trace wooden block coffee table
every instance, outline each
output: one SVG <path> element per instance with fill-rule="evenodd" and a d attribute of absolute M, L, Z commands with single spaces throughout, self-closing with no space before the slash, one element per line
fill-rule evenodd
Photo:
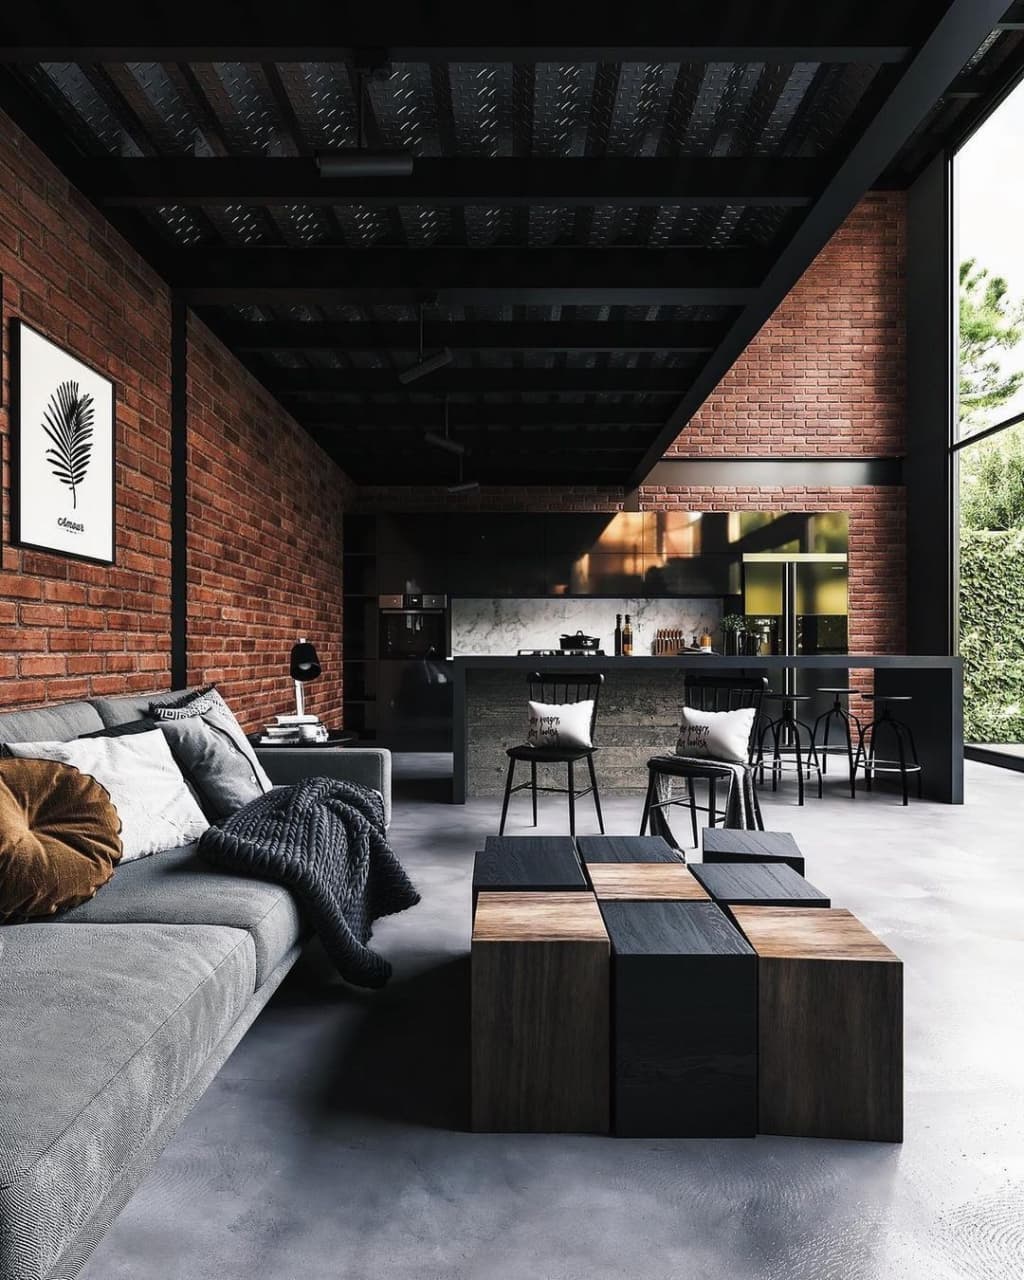
<path fill-rule="evenodd" d="M 588 864 L 587 873 L 598 901 L 710 901 L 710 896 L 686 865 L 679 863 L 635 863 L 614 862 Z"/>
<path fill-rule="evenodd" d="M 903 971 L 900 959 L 847 910 L 798 907 L 736 907 L 732 914 L 757 955 L 759 994 L 759 1129 L 762 1133 L 900 1142 L 903 1134 Z"/>
<path fill-rule="evenodd" d="M 581 857 L 585 864 L 616 862 L 638 863 L 647 862 L 681 863 L 682 857 L 661 836 L 582 836 L 576 841 Z"/>
<path fill-rule="evenodd" d="M 609 983 L 610 945 L 597 903 L 591 892 L 479 892 L 473 926 L 471 961 L 471 1050 L 472 1128 L 478 1132 L 609 1132 Z"/>
<path fill-rule="evenodd" d="M 703 833 L 703 863 L 783 862 L 801 875 L 805 875 L 805 861 L 793 836 L 786 832 L 765 832 L 724 828 L 706 828 Z"/>
<path fill-rule="evenodd" d="M 613 1131 L 620 1137 L 754 1136 L 757 1117 L 757 977 L 755 953 L 715 903 L 692 899 L 671 901 L 603 900 L 600 907 L 614 952 L 612 992 L 613 1058 Z"/>
<path fill-rule="evenodd" d="M 725 906 L 744 905 L 810 907 L 828 907 L 832 904 L 828 898 L 784 862 L 756 863 L 732 863 L 692 864 L 691 869 L 694 876 L 716 902 Z"/>
<path fill-rule="evenodd" d="M 492 837 L 486 839 L 484 850 L 476 853 L 472 885 L 474 910 L 480 891 L 587 891 L 587 882 L 573 840 L 569 837 Z"/>

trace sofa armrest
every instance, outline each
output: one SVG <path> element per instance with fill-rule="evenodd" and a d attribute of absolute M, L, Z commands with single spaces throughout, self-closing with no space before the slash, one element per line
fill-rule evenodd
<path fill-rule="evenodd" d="M 362 784 L 380 793 L 383 799 L 386 826 L 391 824 L 391 752 L 385 749 L 365 748 L 315 748 L 289 747 L 285 748 L 259 747 L 256 753 L 272 782 L 277 785 L 294 784 L 309 776 L 320 776 Z"/>

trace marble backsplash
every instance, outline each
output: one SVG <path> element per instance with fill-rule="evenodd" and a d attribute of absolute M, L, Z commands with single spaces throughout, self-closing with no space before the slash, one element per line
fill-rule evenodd
<path fill-rule="evenodd" d="M 722 646 L 718 625 L 723 611 L 720 599 L 601 599 L 576 597 L 517 599 L 454 598 L 451 602 L 452 656 L 512 656 L 520 649 L 558 648 L 560 635 L 580 631 L 600 638 L 600 645 L 609 655 L 614 652 L 615 613 L 630 613 L 634 632 L 634 655 L 651 654 L 655 633 L 662 628 L 681 628 L 688 639 L 695 633 L 710 629 L 716 650 Z"/>

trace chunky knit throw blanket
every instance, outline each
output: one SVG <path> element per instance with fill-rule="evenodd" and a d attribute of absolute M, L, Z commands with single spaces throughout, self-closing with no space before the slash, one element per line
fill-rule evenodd
<path fill-rule="evenodd" d="M 218 867 L 279 882 L 294 893 L 343 978 L 357 986 L 380 987 L 390 978 L 391 965 L 368 946 L 374 920 L 415 905 L 420 898 L 386 839 L 382 799 L 377 793 L 361 785 L 314 776 L 293 786 L 275 788 L 203 834 L 198 845 L 199 854 Z"/>

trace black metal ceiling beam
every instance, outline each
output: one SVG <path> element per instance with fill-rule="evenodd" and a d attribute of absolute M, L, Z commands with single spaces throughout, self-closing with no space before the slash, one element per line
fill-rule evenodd
<path fill-rule="evenodd" d="M 884 103 L 842 161 L 824 192 L 810 209 L 767 274 L 755 301 L 740 314 L 719 349 L 712 355 L 653 442 L 643 460 L 626 481 L 629 488 L 641 484 L 687 424 L 855 206 L 894 157 L 1006 12 L 1007 0 L 952 0 Z"/>
<path fill-rule="evenodd" d="M 497 351 L 670 351 L 700 354 L 711 352 L 724 335 L 727 326 L 721 323 L 644 321 L 634 322 L 435 322 L 425 321 L 425 344 L 428 349 L 445 346 L 456 350 Z M 419 345 L 417 323 L 230 322 L 218 316 L 209 317 L 222 340 L 234 351 L 338 350 L 415 351 Z"/>
<path fill-rule="evenodd" d="M 692 365 L 684 368 L 632 369 L 613 369 L 442 368 L 403 389 L 394 370 L 336 369 L 286 369 L 267 366 L 260 378 L 275 394 L 290 396 L 331 392 L 374 395 L 420 390 L 435 393 L 487 394 L 497 392 L 569 394 L 574 393 L 672 394 L 684 392 L 694 382 L 695 370 Z"/>
<path fill-rule="evenodd" d="M 635 403 L 590 405 L 575 403 L 525 403 L 465 404 L 456 402 L 449 405 L 449 423 L 451 427 L 542 428 L 557 432 L 559 428 L 589 428 L 611 426 L 645 429 L 644 440 L 649 439 L 650 428 L 663 425 L 666 407 Z M 375 403 L 362 401 L 345 404 L 308 404 L 295 411 L 295 416 L 305 425 L 340 431 L 361 427 L 392 430 L 415 429 L 438 430 L 443 418 L 443 406 L 439 398 L 435 403 Z"/>
<path fill-rule="evenodd" d="M 285 6 L 247 6 L 242 25 L 234 7 L 178 0 L 171 6 L 137 6 L 124 13 L 99 8 L 70 22 L 50 5 L 9 6 L 0 25 L 0 59 L 7 61 L 75 61 L 86 56 L 95 61 L 346 61 L 374 49 L 392 61 L 637 61 L 880 62 L 901 60 L 920 36 L 919 24 L 899 6 L 884 6 L 880 17 L 857 15 L 856 6 L 810 5 L 769 6 L 750 0 L 720 0 L 714 5 L 689 6 L 682 22 L 676 9 L 660 0 L 636 0 L 628 5 L 577 0 L 553 5 L 484 6 L 473 0 L 446 0 L 445 5 L 424 5 L 418 0 L 402 0 L 378 6 L 323 0 L 292 0 Z"/>
<path fill-rule="evenodd" d="M 433 207 L 558 205 L 567 206 L 613 205 L 631 207 L 677 204 L 689 207 L 733 205 L 803 207 L 825 187 L 830 171 L 821 161 L 786 158 L 579 158 L 417 159 L 411 178 L 323 178 L 313 157 L 248 157 L 214 158 L 171 157 L 98 159 L 89 166 L 89 196 L 102 207 L 130 207 L 288 204 Z"/>
<path fill-rule="evenodd" d="M 772 259 L 763 250 L 690 248 L 652 249 L 390 249 L 352 250 L 342 247 L 281 248 L 277 247 L 234 248 L 221 246 L 177 249 L 170 269 L 170 284 L 181 289 L 189 305 L 224 305 L 254 303 L 315 302 L 380 304 L 421 301 L 425 295 L 451 304 L 498 305 L 505 302 L 533 305 L 610 303 L 636 305 L 738 305 L 750 300 Z"/>
<path fill-rule="evenodd" d="M 464 431 L 451 437 L 466 448 L 466 455 L 476 458 L 513 459 L 520 461 L 545 459 L 558 454 L 566 458 L 574 456 L 578 466 L 588 467 L 587 459 L 595 455 L 640 455 L 646 440 L 631 440 L 626 436 L 616 441 L 608 435 L 580 438 L 578 432 L 562 438 L 540 437 L 520 434 L 499 436 L 482 433 L 472 434 Z M 422 432 L 418 432 L 407 441 L 397 442 L 391 432 L 386 440 L 376 440 L 366 433 L 345 436 L 337 433 L 324 435 L 319 442 L 333 452 L 369 460 L 385 461 L 394 460 L 396 448 L 406 444 L 417 449 L 420 461 L 444 459 L 444 452 L 435 453 L 433 447 L 424 441 Z"/>

